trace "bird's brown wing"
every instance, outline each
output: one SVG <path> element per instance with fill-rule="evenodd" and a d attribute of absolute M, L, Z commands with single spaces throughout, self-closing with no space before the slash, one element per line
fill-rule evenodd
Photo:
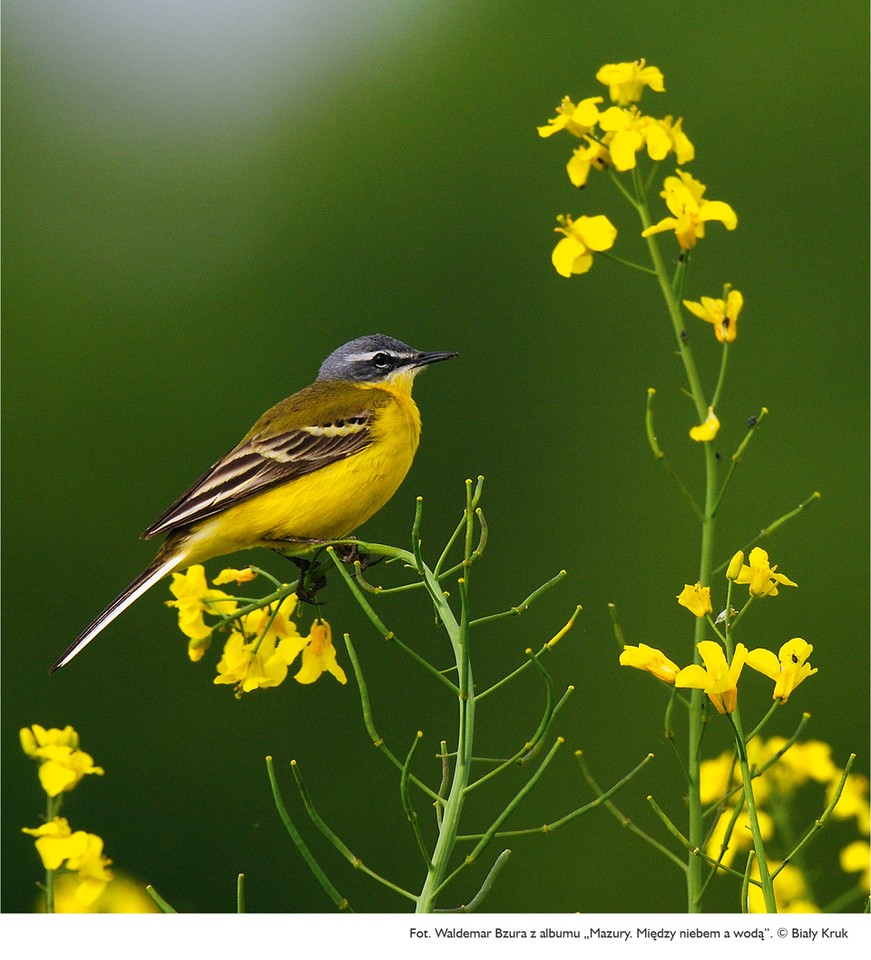
<path fill-rule="evenodd" d="M 239 503 L 267 489 L 299 478 L 359 452 L 371 442 L 372 409 L 362 403 L 350 414 L 321 418 L 324 422 L 278 431 L 258 431 L 256 426 L 246 438 L 212 466 L 141 535 L 146 539 L 181 527 L 185 528 Z"/>

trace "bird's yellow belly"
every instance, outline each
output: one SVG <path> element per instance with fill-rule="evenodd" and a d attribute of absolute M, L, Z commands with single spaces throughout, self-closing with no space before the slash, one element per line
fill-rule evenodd
<path fill-rule="evenodd" d="M 369 445 L 358 453 L 314 472 L 259 494 L 194 527 L 189 534 L 189 548 L 180 566 L 188 566 L 216 556 L 255 546 L 273 546 L 286 542 L 291 550 L 295 541 L 335 539 L 347 536 L 384 506 L 397 490 L 410 468 L 419 440 L 419 421 L 416 408 L 406 409 L 404 404 L 398 403 L 383 411 Z"/>

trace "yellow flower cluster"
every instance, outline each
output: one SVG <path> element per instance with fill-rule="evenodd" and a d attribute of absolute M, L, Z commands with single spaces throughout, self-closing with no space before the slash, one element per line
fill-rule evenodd
<path fill-rule="evenodd" d="M 745 665 L 775 681 L 773 699 L 785 703 L 798 685 L 818 671 L 808 661 L 814 647 L 801 638 L 793 638 L 782 645 L 777 654 L 765 648 L 749 649 L 742 643 L 736 644 L 729 660 L 720 642 L 712 640 L 701 641 L 697 646 L 702 662 L 681 668 L 661 651 L 645 644 L 624 647 L 619 659 L 620 664 L 643 670 L 676 687 L 702 689 L 720 714 L 732 713 L 737 705 L 737 683 Z M 776 596 L 778 585 L 797 585 L 770 564 L 768 552 L 758 547 L 749 552 L 749 564 L 745 564 L 743 551 L 736 552 L 728 566 L 725 576 L 736 583 L 748 585 L 751 598 Z M 686 584 L 676 599 L 700 620 L 712 614 L 711 588 L 697 583 L 693 585 Z"/>
<path fill-rule="evenodd" d="M 565 168 L 574 187 L 585 187 L 593 171 L 630 172 L 637 167 L 639 155 L 644 153 L 657 164 L 673 154 L 678 169 L 665 178 L 661 194 L 670 215 L 646 226 L 641 235 L 647 237 L 672 230 L 682 251 L 690 251 L 704 235 L 707 223 L 720 222 L 729 232 L 737 228 L 737 215 L 729 203 L 705 198 L 706 186 L 680 168 L 695 159 L 695 148 L 683 128 L 683 118 L 657 117 L 643 113 L 637 105 L 647 87 L 658 94 L 665 91 L 663 72 L 643 60 L 606 64 L 596 73 L 596 79 L 607 87 L 611 105 L 604 108 L 603 96 L 589 96 L 576 103 L 566 95 L 555 109 L 555 115 L 537 129 L 539 136 L 546 139 L 562 131 L 582 141 L 574 150 Z M 555 270 L 563 277 L 586 273 L 593 265 L 593 253 L 611 250 L 618 232 L 605 216 L 573 218 L 562 214 L 555 231 L 564 235 L 551 256 Z M 737 316 L 744 302 L 741 293 L 727 285 L 723 299 L 702 297 L 700 302 L 685 300 L 683 305 L 694 315 L 712 324 L 718 341 L 732 343 L 737 336 Z M 694 440 L 712 440 L 719 425 L 714 417 L 695 429 Z"/>
<path fill-rule="evenodd" d="M 79 738 L 77 732 L 69 725 L 62 729 L 55 728 L 47 729 L 38 724 L 20 729 L 20 740 L 23 752 L 39 764 L 38 776 L 43 789 L 48 796 L 53 798 L 76 787 L 83 777 L 90 774 L 103 775 L 104 769 L 94 765 L 93 757 L 79 749 Z"/>
<path fill-rule="evenodd" d="M 833 762 L 830 745 L 818 740 L 791 743 L 781 736 L 767 739 L 756 738 L 746 746 L 751 769 L 757 772 L 753 782 L 758 818 L 763 839 L 786 846 L 794 842 L 794 831 L 788 826 L 791 810 L 801 804 L 799 792 L 814 785 L 826 792 L 824 803 L 829 804 L 844 772 Z M 706 854 L 726 867 L 732 865 L 737 856 L 750 849 L 752 841 L 743 804 L 739 769 L 733 753 L 725 752 L 716 758 L 703 761 L 700 770 L 701 800 L 717 818 L 708 835 Z M 854 840 L 842 849 L 840 863 L 844 873 L 859 873 L 859 884 L 867 894 L 869 890 L 869 814 L 867 778 L 850 773 L 831 816 L 841 821 L 854 820 L 859 834 L 867 839 Z M 770 873 L 777 871 L 774 888 L 779 912 L 819 912 L 819 906 L 812 900 L 802 870 L 794 864 L 783 865 L 775 860 L 769 862 Z M 749 895 L 751 912 L 766 912 L 760 889 L 751 885 Z"/>
<path fill-rule="evenodd" d="M 575 187 L 584 187 L 592 169 L 603 170 L 611 166 L 620 173 L 636 167 L 637 154 L 644 149 L 652 160 L 660 161 L 673 151 L 679 164 L 691 161 L 695 153 L 693 145 L 682 129 L 682 119 L 675 120 L 670 116 L 660 119 L 643 114 L 634 104 L 640 100 L 646 86 L 657 92 L 664 92 L 664 79 L 658 68 L 649 66 L 642 60 L 637 62 L 604 65 L 597 74 L 597 80 L 609 87 L 609 95 L 613 105 L 600 111 L 601 97 L 589 97 L 576 104 L 566 95 L 556 109 L 555 116 L 537 128 L 540 136 L 546 138 L 563 130 L 584 141 L 574 152 L 565 169 Z"/>
<path fill-rule="evenodd" d="M 257 606 L 256 602 L 246 603 L 248 613 L 240 612 L 240 599 L 222 591 L 208 587 L 203 566 L 196 564 L 183 573 L 174 573 L 170 590 L 176 599 L 166 604 L 178 608 L 179 628 L 189 638 L 188 653 L 191 660 L 199 662 L 208 648 L 214 631 L 222 627 L 230 629 L 213 683 L 233 685 L 237 699 L 246 693 L 279 685 L 286 679 L 291 665 L 299 656 L 302 664 L 294 677 L 299 683 L 310 684 L 327 671 L 343 684 L 348 680 L 338 661 L 329 624 L 320 618 L 315 620 L 307 636 L 301 635 L 293 619 L 298 600 L 294 594 Z M 254 579 L 256 572 L 247 568 L 242 570 L 226 569 L 213 579 L 213 584 L 244 583 Z M 218 617 L 214 625 L 206 623 L 205 616 Z"/>
<path fill-rule="evenodd" d="M 103 840 L 99 836 L 80 830 L 73 832 L 65 818 L 57 817 L 37 828 L 22 828 L 24 832 L 37 838 L 35 845 L 46 870 L 53 871 L 62 867 L 76 874 L 77 883 L 72 898 L 84 908 L 88 908 L 103 892 L 106 884 L 113 878 L 108 868 L 112 862 L 103 855 Z"/>
<path fill-rule="evenodd" d="M 111 862 L 103 854 L 103 841 L 99 836 L 80 830 L 72 831 L 66 818 L 54 815 L 39 827 L 22 828 L 23 832 L 36 838 L 35 847 L 47 872 L 66 869 L 74 879 L 68 889 L 81 910 L 87 910 L 102 893 L 112 876 L 108 868 Z M 79 748 L 79 735 L 72 726 L 47 729 L 38 724 L 20 729 L 20 743 L 25 754 L 39 764 L 39 781 L 49 800 L 49 813 L 58 811 L 61 796 L 75 788 L 85 775 L 92 774 L 103 775 L 103 769 L 95 765 L 92 757 Z"/>
<path fill-rule="evenodd" d="M 131 877 L 122 875 L 113 869 L 111 878 L 97 897 L 84 904 L 79 895 L 79 881 L 75 874 L 61 874 L 56 878 L 54 896 L 54 912 L 66 914 L 82 913 L 97 914 L 135 914 L 162 913 L 155 902 L 147 893 L 142 883 Z M 44 910 L 44 902 L 38 908 Z"/>

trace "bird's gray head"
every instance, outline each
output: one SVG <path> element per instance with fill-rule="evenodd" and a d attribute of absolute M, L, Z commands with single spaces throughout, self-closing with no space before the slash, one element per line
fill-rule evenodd
<path fill-rule="evenodd" d="M 384 381 L 401 372 L 413 374 L 426 365 L 457 356 L 455 352 L 426 352 L 418 350 L 389 336 L 375 334 L 354 339 L 340 347 L 327 357 L 321 366 L 317 380 L 340 380 L 367 383 L 376 383 Z"/>

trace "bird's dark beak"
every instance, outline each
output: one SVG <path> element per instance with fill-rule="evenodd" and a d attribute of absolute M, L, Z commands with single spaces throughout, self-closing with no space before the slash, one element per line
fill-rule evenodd
<path fill-rule="evenodd" d="M 422 352 L 417 355 L 413 362 L 413 366 L 417 368 L 459 356 L 457 352 L 436 351 L 434 352 Z"/>

